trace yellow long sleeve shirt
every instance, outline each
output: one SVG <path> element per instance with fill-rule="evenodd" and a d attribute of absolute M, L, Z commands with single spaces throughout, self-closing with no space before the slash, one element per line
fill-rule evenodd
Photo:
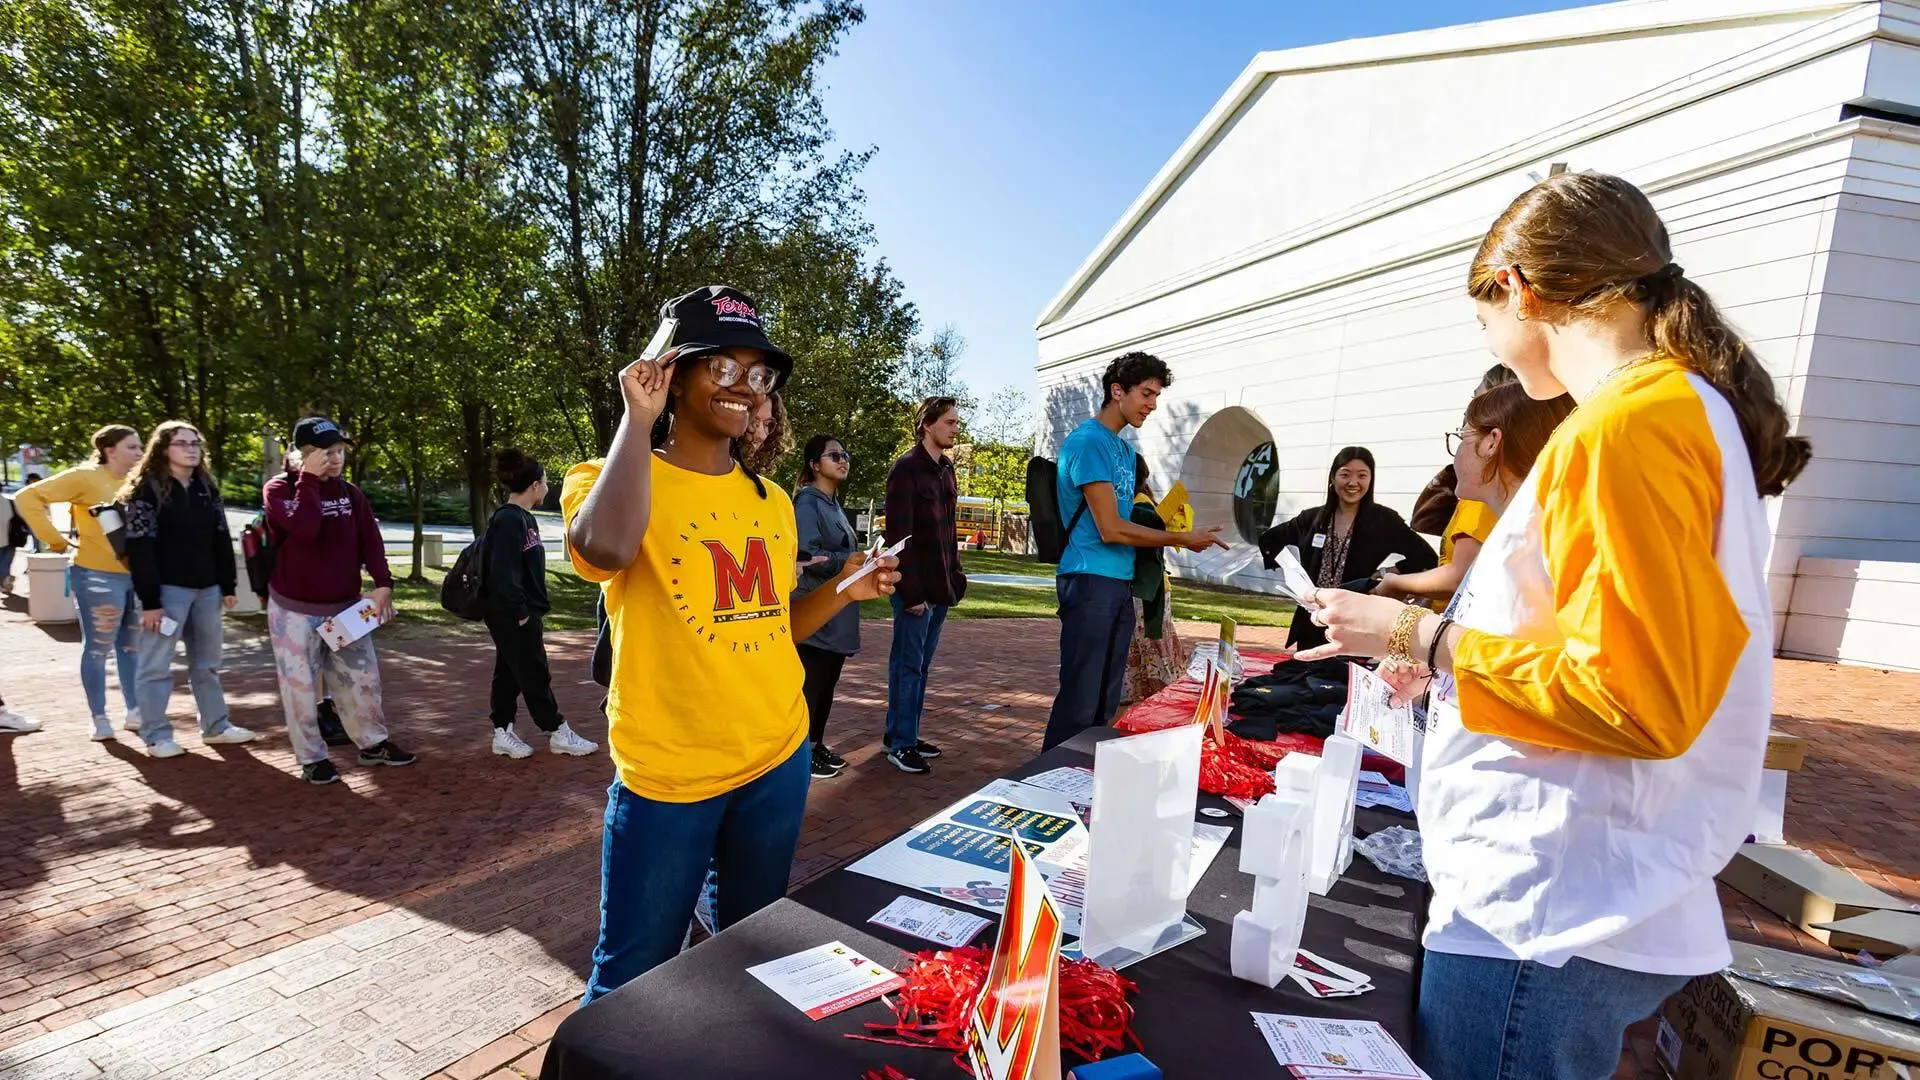
<path fill-rule="evenodd" d="M 15 507 L 41 542 L 54 552 L 67 552 L 73 545 L 54 525 L 50 512 L 51 505 L 67 503 L 78 535 L 78 549 L 74 559 L 75 565 L 91 570 L 110 573 L 128 573 L 128 568 L 114 553 L 97 520 L 90 512 L 91 506 L 111 501 L 124 480 L 98 464 L 88 463 L 23 488 L 14 497 Z"/>

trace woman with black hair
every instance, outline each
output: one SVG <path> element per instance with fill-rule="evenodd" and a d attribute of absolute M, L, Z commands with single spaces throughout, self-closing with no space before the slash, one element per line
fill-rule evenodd
<path fill-rule="evenodd" d="M 784 896 L 809 784 L 805 673 L 793 643 L 811 638 L 848 604 L 889 595 L 898 577 L 892 559 L 854 581 L 865 559 L 854 553 L 827 585 L 794 598 L 799 543 L 792 500 L 740 461 L 740 443 L 758 403 L 791 373 L 793 360 L 768 341 L 752 300 L 733 289 L 711 285 L 664 304 L 661 329 L 644 355 L 619 374 L 625 412 L 604 462 L 585 462 L 570 469 L 562 495 L 570 559 L 582 578 L 603 584 L 612 648 L 608 738 L 617 774 L 610 788 L 604 827 L 601 922 L 584 1003 L 591 1002 L 673 956 L 683 942 L 709 866 L 720 876 L 717 927 L 723 930 Z"/>
<path fill-rule="evenodd" d="M 517 702 L 522 697 L 537 727 L 548 734 L 551 752 L 579 757 L 596 752 L 599 746 L 575 733 L 563 719 L 551 688 L 551 674 L 544 646 L 543 618 L 551 609 L 546 585 L 545 550 L 538 523 L 530 511 L 545 499 L 548 487 L 540 461 L 512 447 L 495 452 L 496 479 L 508 493 L 508 499 L 492 516 L 483 539 L 486 564 L 483 587 L 487 610 L 484 620 L 497 649 L 491 689 L 492 753 L 515 759 L 527 758 L 534 751 L 514 730 Z"/>
<path fill-rule="evenodd" d="M 1371 591 L 1375 572 L 1389 556 L 1401 557 L 1394 570 L 1402 574 L 1431 569 L 1439 563 L 1435 550 L 1394 511 L 1374 501 L 1374 458 L 1366 448 L 1352 446 L 1341 449 L 1330 468 L 1326 499 L 1321 506 L 1303 512 L 1263 533 L 1258 542 L 1266 568 L 1275 569 L 1279 552 L 1289 546 L 1297 548 L 1303 568 L 1322 588 L 1348 587 L 1363 592 Z M 1305 608 L 1296 610 L 1289 632 L 1289 647 L 1304 650 L 1325 643 L 1325 631 L 1313 622 Z"/>
<path fill-rule="evenodd" d="M 839 440 L 828 434 L 816 434 L 804 445 L 802 470 L 795 500 L 800 550 L 806 558 L 795 593 L 796 600 L 838 575 L 859 544 L 837 492 L 849 477 L 852 458 Z M 819 778 L 838 776 L 847 763 L 824 743 L 824 734 L 838 680 L 847 657 L 859 652 L 859 608 L 848 604 L 815 634 L 797 646 L 805 673 L 804 694 L 808 708 L 812 777 Z"/>

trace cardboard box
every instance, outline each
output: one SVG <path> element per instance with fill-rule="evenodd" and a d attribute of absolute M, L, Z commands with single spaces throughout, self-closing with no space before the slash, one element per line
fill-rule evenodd
<path fill-rule="evenodd" d="M 1770 733 L 1763 768 L 1768 770 L 1799 771 L 1804 766 L 1807 746 L 1805 738 L 1775 731 Z"/>
<path fill-rule="evenodd" d="M 1657 1046 L 1662 1065 L 1674 1080 L 1904 1080 L 1920 1071 L 1920 1026 L 1873 1012 L 1858 1006 L 1754 981 L 1728 972 L 1696 978 L 1663 1005 Z M 1868 969 L 1736 943 L 1736 963 L 1772 969 L 1786 981 L 1844 984 L 1860 973 L 1875 978 Z M 1863 1002 L 1902 1008 L 1894 992 L 1863 983 L 1851 995 Z M 1779 962 L 1755 960 L 1760 953 L 1782 958 Z"/>
<path fill-rule="evenodd" d="M 1864 951 L 1878 956 L 1893 957 L 1920 950 L 1920 914 L 1887 910 L 1879 910 L 1819 925 L 1815 928 L 1830 932 L 1829 944 L 1834 948 L 1849 953 Z"/>
<path fill-rule="evenodd" d="M 1920 910 L 1900 898 L 1868 885 L 1845 869 L 1828 864 L 1811 853 L 1797 848 L 1760 844 L 1746 844 L 1718 877 L 1719 881 L 1757 901 L 1823 943 L 1830 943 L 1832 933 L 1818 925 L 1879 910 L 1906 911 Z"/>

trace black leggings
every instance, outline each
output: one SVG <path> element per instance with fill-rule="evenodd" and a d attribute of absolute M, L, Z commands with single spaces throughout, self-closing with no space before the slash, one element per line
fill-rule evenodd
<path fill-rule="evenodd" d="M 825 728 L 831 708 L 837 683 L 847 657 L 842 654 L 821 649 L 803 643 L 798 646 L 798 652 L 805 672 L 804 695 L 809 713 L 809 738 L 814 745 L 823 742 Z"/>
<path fill-rule="evenodd" d="M 520 625 L 510 616 L 488 615 L 485 622 L 497 649 L 491 689 L 491 715 L 495 728 L 507 728 L 514 722 L 518 698 L 524 697 L 528 712 L 540 730 L 550 732 L 557 730 L 563 722 L 551 685 L 550 669 L 544 647 L 542 620 L 537 614 Z"/>

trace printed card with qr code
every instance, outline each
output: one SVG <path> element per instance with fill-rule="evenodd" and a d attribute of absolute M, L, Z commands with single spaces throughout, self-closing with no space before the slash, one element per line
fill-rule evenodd
<path fill-rule="evenodd" d="M 989 919 L 902 895 L 870 918 L 869 922 L 951 948 L 968 944 L 989 923 Z"/>

